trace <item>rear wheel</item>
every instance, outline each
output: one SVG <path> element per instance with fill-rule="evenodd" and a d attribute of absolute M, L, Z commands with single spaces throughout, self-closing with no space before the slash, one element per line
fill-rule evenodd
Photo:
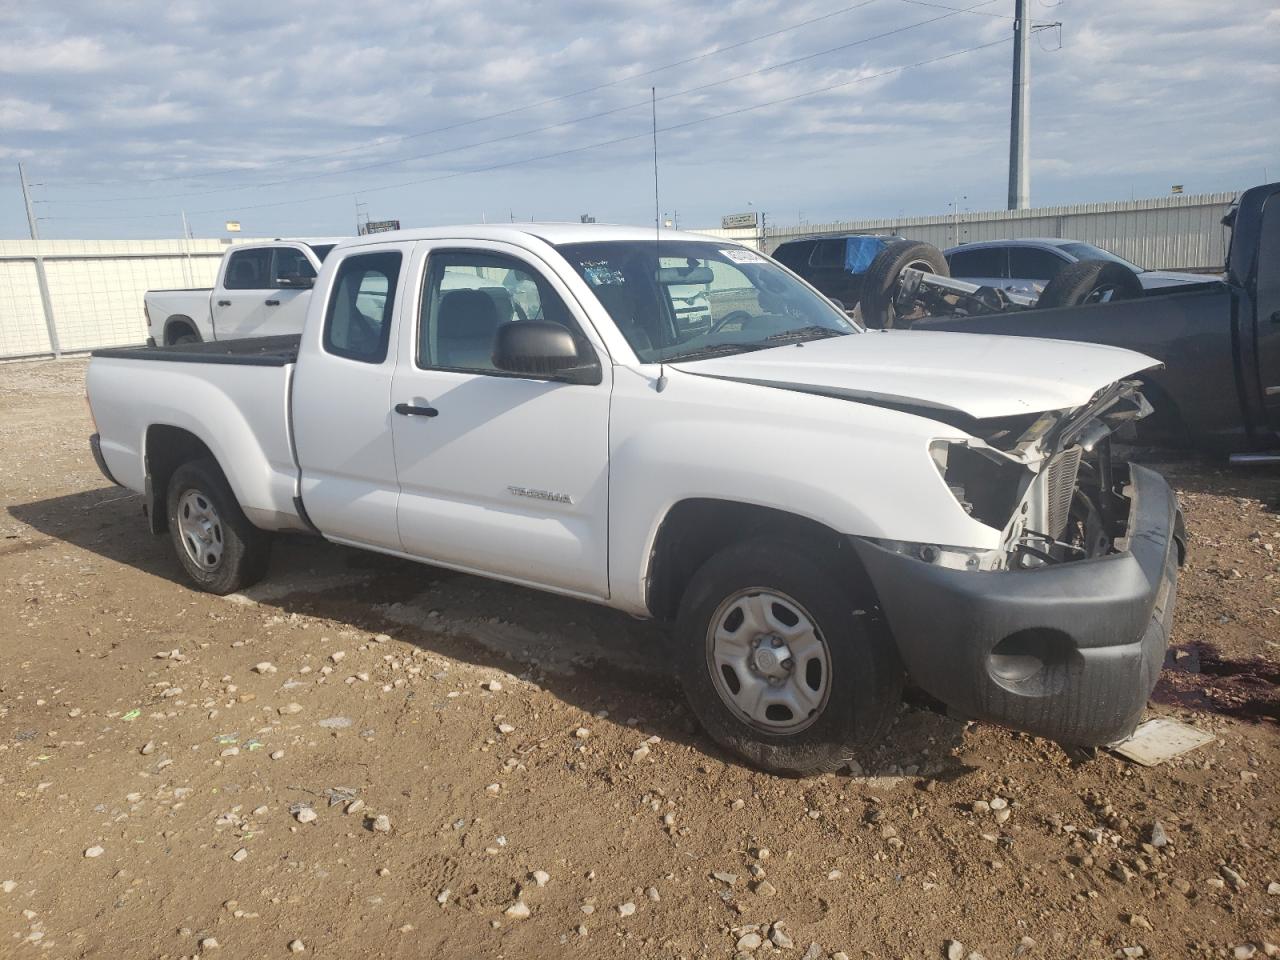
<path fill-rule="evenodd" d="M 1141 283 L 1134 272 L 1121 264 L 1108 261 L 1088 260 L 1065 265 L 1050 280 L 1036 303 L 1039 308 L 1067 307 L 1141 297 L 1143 293 Z"/>
<path fill-rule="evenodd" d="M 897 303 L 903 270 L 910 268 L 949 277 L 949 266 L 941 251 L 929 243 L 907 240 L 895 240 L 888 243 L 872 262 L 864 275 L 860 304 L 863 322 L 868 326 L 887 329 L 897 326 L 909 326 L 911 322 L 927 315 L 922 306 L 914 305 L 901 306 Z"/>
<path fill-rule="evenodd" d="M 861 608 L 853 585 L 845 582 L 806 545 L 782 540 L 758 540 L 732 545 L 711 558 L 696 572 L 682 599 L 675 629 L 682 683 L 692 709 L 712 739 L 757 766 L 776 772 L 803 775 L 837 770 L 850 764 L 860 750 L 884 736 L 901 700 L 903 672 L 891 639 Z"/>
<path fill-rule="evenodd" d="M 252 525 L 245 516 L 220 469 L 213 460 L 206 458 L 183 464 L 174 471 L 169 484 L 167 500 L 168 527 L 177 557 L 190 579 L 202 590 L 221 595 L 237 591 L 261 579 L 269 563 L 271 542 L 268 534 Z"/>

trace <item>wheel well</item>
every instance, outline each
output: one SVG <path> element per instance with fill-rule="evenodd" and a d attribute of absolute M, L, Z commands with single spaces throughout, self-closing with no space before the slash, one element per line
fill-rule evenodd
<path fill-rule="evenodd" d="M 166 320 L 163 334 L 165 345 L 172 345 L 179 335 L 180 337 L 184 332 L 199 335 L 194 323 L 189 317 L 178 315 L 173 315 Z"/>
<path fill-rule="evenodd" d="M 1145 377 L 1139 377 L 1141 391 L 1153 408 L 1153 412 L 1145 419 L 1137 422 L 1135 426 L 1136 435 L 1140 441 L 1154 441 L 1178 447 L 1184 447 L 1192 445 L 1190 431 L 1178 405 L 1160 385 Z"/>
<path fill-rule="evenodd" d="M 814 520 L 784 511 L 757 505 L 703 498 L 680 501 L 670 509 L 660 526 L 649 561 L 646 603 L 651 614 L 658 620 L 669 621 L 675 618 L 686 587 L 694 574 L 711 557 L 733 543 L 761 537 L 774 537 L 803 542 L 807 548 L 822 553 L 846 575 L 851 592 L 867 598 L 874 595 L 870 582 L 847 538 L 836 531 Z"/>
<path fill-rule="evenodd" d="M 207 446 L 196 435 L 185 429 L 169 425 L 156 424 L 148 428 L 145 441 L 145 459 L 147 490 L 147 507 L 152 533 L 163 533 L 168 527 L 166 499 L 170 479 L 178 467 L 193 460 L 205 458 L 216 460 Z"/>

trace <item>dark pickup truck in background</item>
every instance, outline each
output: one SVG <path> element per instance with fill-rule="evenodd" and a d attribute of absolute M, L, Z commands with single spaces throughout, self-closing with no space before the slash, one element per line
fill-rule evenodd
<path fill-rule="evenodd" d="M 1232 230 L 1223 278 L 1207 278 L 1204 283 L 1143 290 L 1129 270 L 1101 261 L 1068 264 L 1038 297 L 952 280 L 942 253 L 926 243 L 890 238 L 858 279 L 859 313 L 867 326 L 959 331 L 1080 341 L 1127 348 L 1161 360 L 1163 367 L 1142 373 L 1143 391 L 1156 412 L 1141 423 L 1138 441 L 1194 447 L 1238 461 L 1280 461 L 1280 182 L 1246 189 L 1224 221 Z M 798 263 L 786 264 L 829 296 L 844 300 L 828 279 Z"/>

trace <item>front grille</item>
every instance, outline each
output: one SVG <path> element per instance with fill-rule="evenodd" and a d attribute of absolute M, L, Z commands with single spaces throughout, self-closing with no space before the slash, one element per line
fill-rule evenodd
<path fill-rule="evenodd" d="M 1060 539 L 1065 531 L 1068 523 L 1070 510 L 1082 455 L 1082 448 L 1076 445 L 1058 454 L 1050 460 L 1046 470 L 1045 490 L 1046 502 L 1047 532 L 1053 539 Z"/>

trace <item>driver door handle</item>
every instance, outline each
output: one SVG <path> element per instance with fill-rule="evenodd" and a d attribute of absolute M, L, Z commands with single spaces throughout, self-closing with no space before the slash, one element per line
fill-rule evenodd
<path fill-rule="evenodd" d="M 394 407 L 395 413 L 406 416 L 420 416 L 431 418 L 438 416 L 438 410 L 432 407 L 426 406 L 417 406 L 406 403 L 399 403 Z"/>
<path fill-rule="evenodd" d="M 223 307 L 232 305 L 230 300 L 218 300 L 217 303 L 218 306 L 223 306 Z"/>
<path fill-rule="evenodd" d="M 265 299 L 265 305 L 270 306 L 276 306 L 280 305 L 280 301 L 277 299 Z"/>

